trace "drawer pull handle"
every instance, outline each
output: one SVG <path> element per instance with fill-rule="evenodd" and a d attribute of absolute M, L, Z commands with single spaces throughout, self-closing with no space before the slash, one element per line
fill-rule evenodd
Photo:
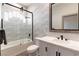
<path fill-rule="evenodd" d="M 59 56 L 61 56 L 61 53 L 59 51 Z"/>
<path fill-rule="evenodd" d="M 48 50 L 48 48 L 46 46 L 45 49 L 46 53 Z"/>
<path fill-rule="evenodd" d="M 60 56 L 58 54 L 58 51 L 56 51 L 56 56 Z"/>

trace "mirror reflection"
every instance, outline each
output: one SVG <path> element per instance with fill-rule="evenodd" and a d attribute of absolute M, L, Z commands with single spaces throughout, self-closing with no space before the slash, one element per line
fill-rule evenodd
<path fill-rule="evenodd" d="M 78 29 L 78 3 L 56 3 L 52 5 L 52 29 Z"/>

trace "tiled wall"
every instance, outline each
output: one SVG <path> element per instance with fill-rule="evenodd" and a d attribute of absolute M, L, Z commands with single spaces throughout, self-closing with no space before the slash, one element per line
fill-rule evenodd
<path fill-rule="evenodd" d="M 37 36 L 42 36 L 46 35 L 46 32 L 48 32 L 49 26 L 49 10 L 48 12 L 49 8 L 48 9 L 49 5 L 45 3 L 37 3 L 32 5 L 27 9 L 33 12 L 34 16 L 34 21 L 33 19 L 34 23 L 34 34 L 35 38 Z"/>
<path fill-rule="evenodd" d="M 49 5 L 45 3 L 42 4 L 38 3 L 38 4 L 30 6 L 28 9 L 34 13 L 34 34 L 35 38 L 37 36 L 43 36 L 47 35 L 54 36 L 58 37 L 59 36 L 62 34 L 63 34 L 65 38 L 74 40 L 78 40 L 79 42 L 79 33 L 78 32 L 74 33 L 76 32 L 72 33 L 70 32 L 69 34 L 67 31 L 67 33 L 53 32 L 49 32 Z"/>

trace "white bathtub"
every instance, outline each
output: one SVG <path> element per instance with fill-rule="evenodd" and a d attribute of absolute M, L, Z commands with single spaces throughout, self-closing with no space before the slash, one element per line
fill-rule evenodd
<path fill-rule="evenodd" d="M 4 56 L 14 56 L 19 54 L 25 51 L 26 51 L 27 46 L 31 44 L 32 42 L 32 40 L 30 39 L 20 39 L 22 40 L 11 41 L 13 42 L 8 42 L 8 44 L 6 45 L 2 44 L 1 47 L 1 55 Z"/>

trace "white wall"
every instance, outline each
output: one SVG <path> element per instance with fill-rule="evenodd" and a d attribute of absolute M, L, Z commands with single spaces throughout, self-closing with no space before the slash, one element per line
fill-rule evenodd
<path fill-rule="evenodd" d="M 74 14 L 78 13 L 78 4 L 76 3 L 67 3 L 63 4 L 65 3 L 59 4 L 61 3 L 53 5 L 52 6 L 52 28 L 58 29 L 62 29 L 63 28 L 62 25 L 63 24 L 62 21 L 62 16 L 65 16 Z"/>

